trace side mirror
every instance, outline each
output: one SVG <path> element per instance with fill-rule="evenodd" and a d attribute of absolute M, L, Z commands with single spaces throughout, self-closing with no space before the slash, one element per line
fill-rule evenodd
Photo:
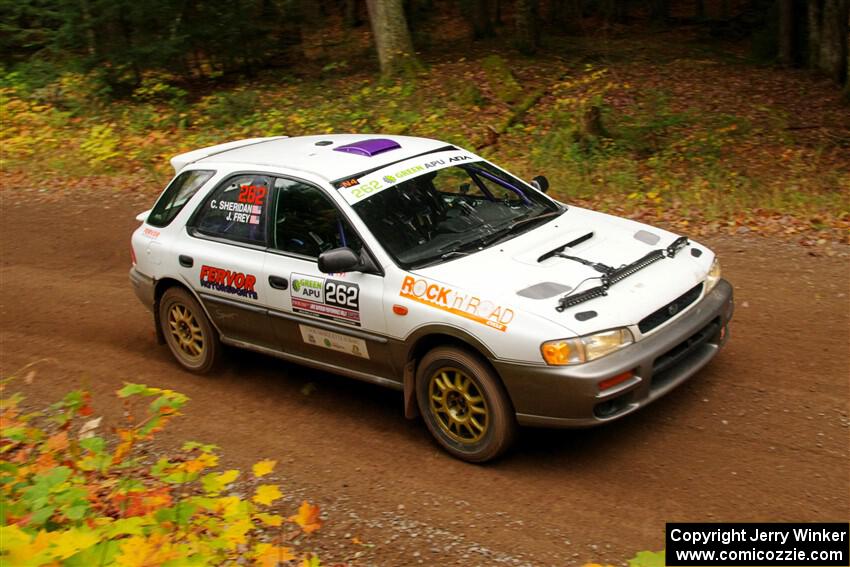
<path fill-rule="evenodd" d="M 356 253 L 351 249 L 347 247 L 341 247 L 325 251 L 318 256 L 318 268 L 323 273 L 334 273 L 349 272 L 357 270 L 361 265 L 360 259 Z"/>
<path fill-rule="evenodd" d="M 531 180 L 531 185 L 543 193 L 547 193 L 549 186 L 549 182 L 547 178 L 542 175 L 538 175 Z"/>

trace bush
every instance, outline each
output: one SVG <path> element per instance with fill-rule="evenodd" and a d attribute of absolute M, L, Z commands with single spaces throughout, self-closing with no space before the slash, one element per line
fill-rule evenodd
<path fill-rule="evenodd" d="M 498 55 L 490 55 L 482 60 L 482 67 L 493 90 L 497 97 L 504 102 L 511 104 L 517 102 L 523 93 L 521 85 L 517 82 L 506 61 Z"/>
<path fill-rule="evenodd" d="M 319 508 L 305 501 L 293 516 L 273 514 L 272 506 L 281 496 L 279 486 L 259 480 L 272 472 L 276 461 L 264 460 L 254 464 L 247 483 L 239 470 L 210 471 L 219 464 L 215 446 L 187 441 L 178 454 L 153 460 L 144 452 L 152 438 L 174 418 L 189 398 L 179 393 L 138 384 L 127 384 L 116 393 L 124 405 L 126 422 L 109 437 L 99 435 L 100 417 L 94 418 L 88 392 L 74 391 L 44 412 L 26 413 L 21 408 L 22 395 L 4 393 L 10 379 L 0 380 L 0 495 L 0 563 L 19 566 L 54 565 L 81 566 L 110 565 L 137 566 L 219 565 L 248 559 L 267 567 L 298 559 L 292 548 L 280 545 L 298 532 L 311 533 L 320 528 Z M 314 554 L 301 554 L 305 566 L 316 567 L 320 563 Z M 139 420 L 134 419 L 139 401 L 149 401 Z M 242 498 L 237 490 L 253 492 L 250 498 Z"/>

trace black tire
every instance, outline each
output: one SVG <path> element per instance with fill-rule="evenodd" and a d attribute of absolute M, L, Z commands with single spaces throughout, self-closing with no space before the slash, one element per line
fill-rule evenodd
<path fill-rule="evenodd" d="M 201 306 L 189 292 L 180 287 L 170 287 L 163 295 L 159 303 L 159 315 L 160 325 L 167 344 L 178 363 L 185 369 L 198 374 L 209 373 L 217 364 L 221 351 L 221 344 L 216 330 L 211 324 Z"/>
<path fill-rule="evenodd" d="M 480 463 L 496 458 L 507 450 L 515 439 L 517 428 L 514 411 L 503 385 L 492 369 L 479 356 L 455 347 L 438 347 L 426 354 L 418 365 L 416 375 L 416 392 L 419 409 L 431 434 L 444 449 L 455 457 L 469 462 Z"/>

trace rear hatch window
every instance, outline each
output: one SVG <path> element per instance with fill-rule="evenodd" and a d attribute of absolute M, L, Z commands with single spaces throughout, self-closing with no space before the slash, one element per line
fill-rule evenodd
<path fill-rule="evenodd" d="M 191 198 L 214 174 L 214 170 L 189 170 L 181 173 L 175 177 L 160 197 L 148 217 L 146 222 L 152 226 L 165 227 L 173 220 Z"/>

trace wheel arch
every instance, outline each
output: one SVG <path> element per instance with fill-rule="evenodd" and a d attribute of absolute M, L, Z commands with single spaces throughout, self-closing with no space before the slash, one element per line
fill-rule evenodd
<path fill-rule="evenodd" d="M 156 281 L 154 289 L 154 298 L 153 311 L 154 315 L 156 336 L 158 344 L 165 344 L 165 338 L 161 326 L 161 322 L 159 312 L 159 306 L 162 297 L 168 289 L 176 287 L 184 289 L 196 300 L 203 310 L 210 324 L 220 336 L 220 331 L 207 311 L 206 305 L 201 301 L 196 292 L 183 282 L 173 277 L 165 277 Z"/>
<path fill-rule="evenodd" d="M 485 344 L 475 337 L 461 329 L 452 326 L 437 325 L 422 327 L 413 332 L 404 343 L 409 345 L 404 360 L 403 384 L 405 417 L 412 419 L 419 415 L 415 390 L 415 374 L 419 362 L 428 351 L 440 346 L 453 346 L 464 350 L 478 357 L 493 373 L 504 386 L 501 376 L 491 362 L 495 355 Z"/>

